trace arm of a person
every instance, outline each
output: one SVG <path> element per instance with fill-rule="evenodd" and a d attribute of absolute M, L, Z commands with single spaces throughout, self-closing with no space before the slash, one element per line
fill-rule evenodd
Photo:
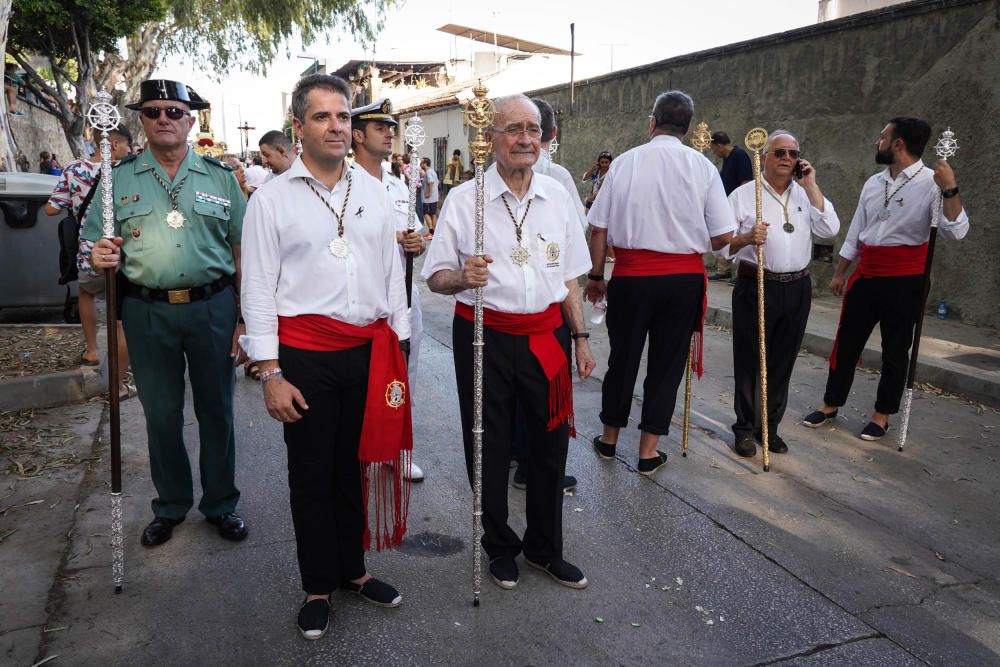
<path fill-rule="evenodd" d="M 724 187 L 713 166 L 706 159 L 704 163 L 707 167 L 706 177 L 708 184 L 704 213 L 712 250 L 719 251 L 732 242 L 734 226 L 733 211 L 726 197 Z"/>
<path fill-rule="evenodd" d="M 411 333 L 405 284 L 405 272 L 396 242 L 396 235 L 391 204 L 387 194 L 385 204 L 385 214 L 383 220 L 382 264 L 385 276 L 385 286 L 390 314 L 388 319 L 391 327 L 401 342 L 410 338 Z"/>
<path fill-rule="evenodd" d="M 565 282 L 568 292 L 567 296 L 561 305 L 562 314 L 572 334 L 585 333 L 586 328 L 582 310 L 582 301 L 578 282 L 575 278 Z M 578 376 L 582 379 L 589 377 L 596 365 L 589 343 L 589 337 L 574 337 L 572 341 L 574 349 Z"/>
<path fill-rule="evenodd" d="M 960 193 L 948 198 L 942 198 L 942 209 L 943 215 L 939 221 L 939 233 L 945 238 L 951 240 L 959 240 L 965 237 L 969 230 L 969 219 L 964 209 Z M 948 161 L 942 159 L 935 162 L 934 173 L 934 179 L 937 186 L 943 191 L 958 187 L 957 179 Z"/>

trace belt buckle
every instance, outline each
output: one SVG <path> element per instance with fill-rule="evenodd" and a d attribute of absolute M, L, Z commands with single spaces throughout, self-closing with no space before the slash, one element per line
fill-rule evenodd
<path fill-rule="evenodd" d="M 168 302 L 171 304 L 186 304 L 190 303 L 190 289 L 181 289 L 179 290 L 167 290 Z"/>

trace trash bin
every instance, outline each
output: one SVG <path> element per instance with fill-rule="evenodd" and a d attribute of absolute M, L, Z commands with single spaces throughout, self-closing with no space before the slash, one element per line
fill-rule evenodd
<path fill-rule="evenodd" d="M 43 209 L 59 178 L 51 175 L 27 173 L 0 172 L 0 279 L 0 308 L 66 306 L 75 301 L 77 284 L 73 282 L 66 286 L 60 285 L 58 223 L 66 214 L 62 212 L 55 216 L 48 216 Z M 75 308 L 67 308 L 66 316 L 69 320 L 75 312 Z"/>

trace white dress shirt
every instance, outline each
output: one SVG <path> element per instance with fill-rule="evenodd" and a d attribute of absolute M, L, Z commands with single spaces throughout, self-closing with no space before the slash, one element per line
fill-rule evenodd
<path fill-rule="evenodd" d="M 402 232 L 408 231 L 409 215 L 409 188 L 404 180 L 392 174 L 391 169 L 386 163 L 382 163 L 382 177 L 381 181 L 390 197 L 395 225 L 395 231 Z M 422 230 L 422 223 L 418 218 L 415 222 L 415 231 Z"/>
<path fill-rule="evenodd" d="M 247 334 L 239 341 L 252 360 L 278 359 L 278 316 L 322 315 L 362 327 L 385 317 L 400 339 L 409 339 L 410 329 L 405 296 L 403 267 L 398 254 L 392 205 L 383 185 L 359 167 L 345 165 L 342 176 L 331 191 L 313 177 L 300 157 L 288 170 L 258 189 L 248 204 L 242 239 L 242 312 L 247 324 Z M 329 243 L 337 237 L 338 220 L 307 184 L 311 184 L 336 212 L 340 213 L 351 177 L 351 190 L 344 220 L 344 239 L 348 245 L 348 256 L 339 259 L 330 252 Z"/>
<path fill-rule="evenodd" d="M 807 268 L 812 257 L 812 237 L 829 238 L 836 236 L 840 228 L 839 219 L 830 201 L 824 197 L 824 211 L 820 211 L 811 205 L 806 190 L 793 180 L 783 194 L 779 195 L 762 178 L 762 219 L 769 224 L 767 239 L 764 249 L 764 268 L 769 271 L 779 273 L 797 272 Z M 736 218 L 736 235 L 748 232 L 756 222 L 756 200 L 754 182 L 748 182 L 739 187 L 730 194 L 729 201 Z M 729 257 L 757 266 L 757 250 L 755 245 L 748 245 Z M 787 202 L 788 221 L 795 229 L 790 233 L 784 230 L 785 213 L 779 200 L 783 203 Z"/>
<path fill-rule="evenodd" d="M 868 179 L 863 187 L 855 214 L 839 254 L 848 261 L 858 258 L 861 245 L 884 246 L 918 246 L 928 241 L 931 220 L 937 187 L 933 179 L 933 170 L 919 160 L 905 169 L 893 181 L 888 168 Z M 949 221 L 942 212 L 938 229 L 938 236 L 951 240 L 961 240 L 969 231 L 969 220 L 964 208 L 954 221 Z M 889 205 L 885 205 L 886 191 L 890 194 Z M 903 185 L 907 178 L 911 179 Z"/>
<path fill-rule="evenodd" d="M 573 176 L 562 166 L 553 162 L 547 151 L 542 150 L 538 159 L 533 167 L 533 171 L 553 178 L 561 184 L 569 194 L 575 210 L 580 220 L 581 227 L 586 231 L 587 225 L 587 213 L 580 198 Z"/>
<path fill-rule="evenodd" d="M 669 135 L 657 135 L 647 143 L 627 151 L 613 161 L 588 215 L 589 222 L 594 227 L 608 229 L 608 245 L 624 248 L 649 250 L 664 253 L 686 254 L 711 252 L 710 238 L 731 232 L 733 228 L 733 218 L 718 171 L 706 157 Z"/>
<path fill-rule="evenodd" d="M 586 241 L 568 194 L 558 182 L 542 174 L 534 173 L 524 199 L 518 200 L 496 170 L 485 172 L 484 252 L 495 260 L 489 266 L 489 281 L 482 291 L 486 308 L 509 313 L 529 314 L 543 311 L 553 303 L 560 303 L 569 295 L 565 283 L 587 272 L 591 264 Z M 423 266 L 422 274 L 426 279 L 441 270 L 461 271 L 467 258 L 475 255 L 475 180 L 470 180 L 451 190 L 436 227 L 434 237 Z M 522 228 L 522 244 L 531 256 L 523 267 L 516 265 L 510 255 L 517 244 L 515 226 L 500 196 L 504 196 L 514 216 L 521 220 L 530 201 L 531 206 Z M 469 305 L 473 305 L 474 289 L 456 293 L 456 300 Z"/>

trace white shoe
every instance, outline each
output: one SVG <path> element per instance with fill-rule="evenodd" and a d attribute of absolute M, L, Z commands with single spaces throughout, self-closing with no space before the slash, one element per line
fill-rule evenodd
<path fill-rule="evenodd" d="M 412 482 L 416 482 L 418 483 L 424 481 L 424 474 L 421 468 L 415 463 L 411 462 L 410 469 L 410 473 L 407 479 Z"/>

